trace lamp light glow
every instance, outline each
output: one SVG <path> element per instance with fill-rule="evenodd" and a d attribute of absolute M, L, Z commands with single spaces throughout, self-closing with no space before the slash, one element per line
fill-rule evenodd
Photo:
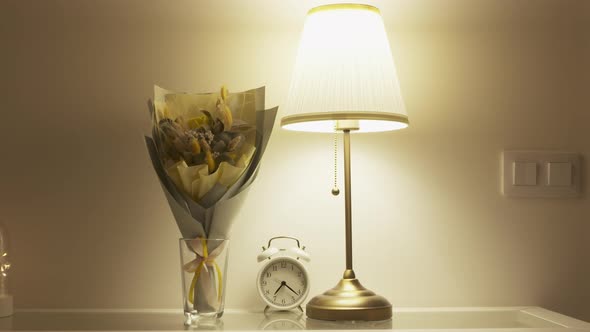
<path fill-rule="evenodd" d="M 400 90 L 395 67 L 383 22 L 379 10 L 369 5 L 349 4 L 335 4 L 317 7 L 309 11 L 302 35 L 288 97 L 284 108 L 287 115 L 281 121 L 282 128 L 290 130 L 320 132 L 334 132 L 335 121 L 352 119 L 361 120 L 357 132 L 372 132 L 394 130 L 405 128 L 409 123 Z"/>

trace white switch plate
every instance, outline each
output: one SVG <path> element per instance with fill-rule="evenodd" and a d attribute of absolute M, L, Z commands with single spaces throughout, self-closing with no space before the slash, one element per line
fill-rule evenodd
<path fill-rule="evenodd" d="M 548 164 L 547 181 L 548 186 L 570 186 L 572 183 L 572 166 L 571 162 L 549 162 Z"/>
<path fill-rule="evenodd" d="M 521 162 L 517 161 L 512 163 L 513 167 L 512 173 L 513 182 L 512 180 L 512 185 L 517 186 L 533 186 L 537 185 L 537 162 Z"/>
<path fill-rule="evenodd" d="M 503 195 L 510 197 L 575 197 L 580 196 L 581 164 L 581 156 L 575 153 L 546 151 L 522 150 L 509 150 L 502 153 L 502 177 L 501 182 Z"/>

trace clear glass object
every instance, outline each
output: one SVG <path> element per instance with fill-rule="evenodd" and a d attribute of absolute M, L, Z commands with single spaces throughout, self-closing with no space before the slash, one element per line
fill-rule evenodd
<path fill-rule="evenodd" d="M 207 321 L 215 321 L 223 315 L 224 309 L 229 243 L 228 239 L 213 239 L 198 238 L 194 239 L 179 239 L 180 250 L 183 303 L 185 318 L 185 326 L 201 324 Z"/>
<path fill-rule="evenodd" d="M 13 314 L 13 301 L 12 297 L 8 292 L 7 286 L 7 282 L 8 272 L 11 266 L 8 255 L 8 237 L 6 231 L 0 223 L 0 317 L 4 317 L 9 316 Z"/>

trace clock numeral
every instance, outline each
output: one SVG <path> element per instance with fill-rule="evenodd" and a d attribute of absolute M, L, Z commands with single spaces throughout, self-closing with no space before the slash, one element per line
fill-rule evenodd
<path fill-rule="evenodd" d="M 281 262 L 280 267 L 282 268 L 286 268 L 287 263 L 285 262 Z"/>
<path fill-rule="evenodd" d="M 291 296 L 292 300 L 295 301 L 295 297 L 293 296 Z"/>
<path fill-rule="evenodd" d="M 300 295 L 301 295 L 301 289 L 298 289 L 297 293 Z"/>
<path fill-rule="evenodd" d="M 281 302 L 283 304 L 285 304 L 285 299 L 282 299 Z"/>
<path fill-rule="evenodd" d="M 267 294 L 270 294 L 270 290 L 265 290 L 266 295 Z"/>
<path fill-rule="evenodd" d="M 270 278 L 272 274 L 269 272 L 267 272 L 266 275 L 267 278 Z"/>
<path fill-rule="evenodd" d="M 273 265 L 272 268 L 273 271 L 277 271 L 277 266 L 275 265 Z"/>
<path fill-rule="evenodd" d="M 264 286 L 268 285 L 267 284 L 267 281 L 265 280 L 264 280 L 260 283 Z"/>
<path fill-rule="evenodd" d="M 273 297 L 273 301 L 276 301 L 276 298 L 278 297 L 274 296 Z"/>
<path fill-rule="evenodd" d="M 297 275 L 298 277 L 302 277 L 302 272 L 298 272 Z"/>
<path fill-rule="evenodd" d="M 293 272 L 294 268 L 293 264 L 291 264 L 291 265 L 291 269 Z"/>

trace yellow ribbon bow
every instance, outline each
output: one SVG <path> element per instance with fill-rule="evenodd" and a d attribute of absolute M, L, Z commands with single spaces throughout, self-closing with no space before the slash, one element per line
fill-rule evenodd
<path fill-rule="evenodd" d="M 182 267 L 185 271 L 190 273 L 194 272 L 189 291 L 189 302 L 194 304 L 195 289 L 197 281 L 203 269 L 208 272 L 207 266 L 211 266 L 214 267 L 217 273 L 218 285 L 218 301 L 221 301 L 222 293 L 222 273 L 220 268 L 214 259 L 220 255 L 225 247 L 226 241 L 223 241 L 219 246 L 209 253 L 207 242 L 207 239 L 199 237 L 188 242 L 189 245 L 196 255 L 196 258 Z"/>

